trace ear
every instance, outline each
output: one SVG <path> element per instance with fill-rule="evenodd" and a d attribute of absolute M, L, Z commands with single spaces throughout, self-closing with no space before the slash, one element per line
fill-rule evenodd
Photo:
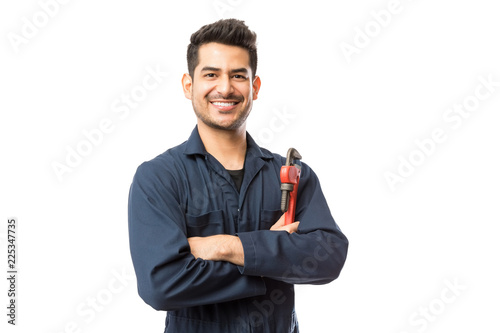
<path fill-rule="evenodd" d="M 261 86 L 261 81 L 259 76 L 256 76 L 253 82 L 253 100 L 256 100 L 258 98 L 258 94 Z"/>
<path fill-rule="evenodd" d="M 182 85 L 185 97 L 191 100 L 192 94 L 192 79 L 190 75 L 186 73 L 184 73 L 182 79 Z"/>

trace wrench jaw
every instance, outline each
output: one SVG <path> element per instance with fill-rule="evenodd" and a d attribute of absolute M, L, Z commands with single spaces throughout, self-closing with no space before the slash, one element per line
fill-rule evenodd
<path fill-rule="evenodd" d="M 301 160 L 302 158 L 302 157 L 298 151 L 294 148 L 289 148 L 286 159 L 286 166 L 290 166 L 294 165 L 294 160 Z"/>

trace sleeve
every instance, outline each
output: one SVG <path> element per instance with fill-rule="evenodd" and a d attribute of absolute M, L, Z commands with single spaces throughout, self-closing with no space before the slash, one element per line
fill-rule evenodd
<path fill-rule="evenodd" d="M 197 259 L 191 254 L 186 234 L 185 214 L 180 203 L 175 177 L 170 174 L 166 176 L 165 170 L 158 171 L 157 167 L 151 166 L 149 161 L 139 167 L 135 175 L 130 189 L 128 210 L 129 220 L 129 240 L 132 259 L 137 279 L 139 296 L 148 304 L 158 310 L 174 310 L 179 308 L 223 302 L 263 294 L 267 291 L 262 277 L 241 275 L 236 265 L 226 262 L 219 262 Z"/>
<path fill-rule="evenodd" d="M 238 235 L 243 245 L 245 265 L 239 269 L 243 275 L 262 276 L 294 284 L 323 284 L 331 282 L 338 277 L 346 260 L 348 245 L 348 241 L 337 225 L 332 216 L 316 175 L 306 164 L 302 162 L 301 178 L 299 182 L 299 188 L 296 211 L 296 221 L 300 221 L 298 232 L 291 234 L 281 231 L 262 230 L 239 233 Z"/>

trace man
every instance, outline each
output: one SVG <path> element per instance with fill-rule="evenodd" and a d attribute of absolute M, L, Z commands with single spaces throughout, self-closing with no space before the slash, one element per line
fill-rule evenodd
<path fill-rule="evenodd" d="M 188 47 L 188 74 L 184 74 L 182 81 L 185 96 L 190 99 L 197 117 L 197 125 L 186 142 L 139 166 L 130 189 L 129 206 L 130 245 L 140 296 L 155 309 L 168 311 L 165 332 L 187 333 L 200 332 L 263 332 L 284 333 L 299 332 L 294 307 L 294 283 L 323 284 L 338 278 L 346 257 L 348 242 L 332 217 L 316 176 L 306 164 L 302 163 L 295 222 L 286 226 L 280 208 L 280 170 L 285 158 L 259 147 L 246 131 L 246 120 L 258 95 L 261 83 L 256 73 L 257 62 L 256 37 L 241 20 L 227 19 L 204 26 L 191 36 L 191 43 Z"/>

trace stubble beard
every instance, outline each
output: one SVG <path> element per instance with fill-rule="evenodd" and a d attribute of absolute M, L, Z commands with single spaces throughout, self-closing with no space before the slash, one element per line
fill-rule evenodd
<path fill-rule="evenodd" d="M 246 121 L 250 113 L 251 109 L 251 105 L 248 105 L 246 109 L 241 110 L 237 115 L 236 119 L 234 119 L 231 123 L 223 125 L 218 123 L 213 119 L 210 116 L 207 111 L 207 113 L 200 112 L 193 99 L 192 105 L 195 113 L 198 119 L 199 119 L 207 126 L 214 129 L 230 131 L 239 129 Z M 206 105 L 210 104 L 207 96 L 205 99 Z M 244 100 L 240 99 L 240 103 Z M 229 97 L 226 99 L 230 99 Z"/>

